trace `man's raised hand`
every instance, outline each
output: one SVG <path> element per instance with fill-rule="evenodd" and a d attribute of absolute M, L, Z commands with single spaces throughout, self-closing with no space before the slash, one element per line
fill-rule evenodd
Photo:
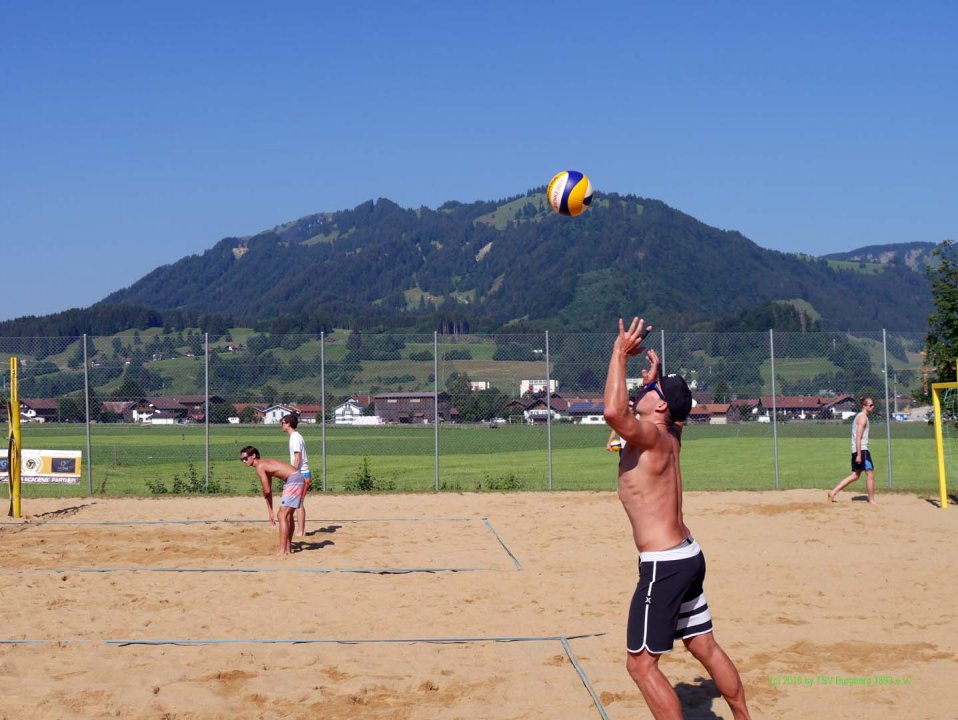
<path fill-rule="evenodd" d="M 642 350 L 642 342 L 652 329 L 652 325 L 646 325 L 644 319 L 635 316 L 627 330 L 622 318 L 619 319 L 619 335 L 616 341 L 617 346 L 628 355 L 633 356 L 639 354 Z"/>

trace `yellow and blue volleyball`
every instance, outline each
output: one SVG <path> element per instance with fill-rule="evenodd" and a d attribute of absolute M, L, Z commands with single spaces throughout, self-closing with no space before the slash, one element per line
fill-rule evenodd
<path fill-rule="evenodd" d="M 570 170 L 557 173 L 547 185 L 547 199 L 551 208 L 558 213 L 569 216 L 577 216 L 584 212 L 591 202 L 593 191 L 588 177 L 577 171 Z"/>

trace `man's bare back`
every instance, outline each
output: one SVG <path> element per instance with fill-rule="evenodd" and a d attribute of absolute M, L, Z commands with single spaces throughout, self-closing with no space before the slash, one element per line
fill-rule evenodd
<path fill-rule="evenodd" d="M 277 478 L 285 481 L 291 475 L 298 471 L 293 466 L 286 462 L 270 458 L 258 458 L 254 466 L 258 475 L 262 476 L 264 475 L 268 478 Z"/>

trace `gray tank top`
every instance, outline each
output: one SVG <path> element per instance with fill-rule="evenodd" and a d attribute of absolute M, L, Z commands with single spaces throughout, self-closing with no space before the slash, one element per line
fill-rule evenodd
<path fill-rule="evenodd" d="M 868 446 L 870 425 L 867 415 L 862 410 L 855 418 L 852 424 L 851 433 L 851 452 L 856 453 L 858 449 L 855 444 L 857 429 L 857 422 L 859 417 L 864 414 L 865 416 L 865 428 L 862 435 L 861 446 L 861 450 L 869 450 Z"/>

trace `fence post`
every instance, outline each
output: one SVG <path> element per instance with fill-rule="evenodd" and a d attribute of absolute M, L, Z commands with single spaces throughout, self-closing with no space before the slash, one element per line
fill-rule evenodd
<path fill-rule="evenodd" d="M 780 489 L 779 455 L 778 450 L 777 423 L 777 405 L 775 375 L 774 340 L 774 332 L 771 328 L 769 332 L 770 352 L 772 407 L 773 439 L 773 449 L 775 473 L 775 489 Z"/>
<path fill-rule="evenodd" d="M 204 421 L 205 427 L 205 481 L 204 488 L 205 492 L 209 493 L 210 463 L 209 424 L 210 408 L 209 379 L 209 333 L 206 331 L 204 341 L 205 348 L 204 357 L 205 403 Z"/>
<path fill-rule="evenodd" d="M 665 363 L 665 333 L 663 328 L 660 332 L 660 344 L 661 346 L 660 359 L 659 378 L 666 376 Z"/>
<path fill-rule="evenodd" d="M 439 389 L 438 340 L 438 331 L 434 331 L 434 437 L 434 470 L 435 476 L 434 481 L 435 491 L 438 492 L 440 488 L 439 453 L 439 422 L 438 399 Z"/>
<path fill-rule="evenodd" d="M 93 495 L 92 463 L 90 421 L 89 365 L 88 357 L 87 334 L 83 334 L 84 381 L 86 446 L 87 460 L 88 488 L 88 494 Z"/>
<path fill-rule="evenodd" d="M 321 331 L 320 336 L 321 389 L 322 419 L 321 451 L 322 459 L 322 491 L 326 493 L 327 487 L 327 457 L 326 434 L 326 410 L 325 403 L 326 399 L 325 382 L 325 359 L 324 355 L 325 337 L 325 333 Z"/>
<path fill-rule="evenodd" d="M 552 424 L 551 401 L 550 349 L 549 344 L 549 333 L 547 329 L 545 332 L 545 367 L 546 389 L 547 423 L 547 461 L 548 489 L 553 489 L 553 468 L 552 445 Z"/>
<path fill-rule="evenodd" d="M 884 327 L 882 331 L 883 351 L 883 362 L 885 401 L 886 431 L 887 445 L 887 463 L 888 489 L 892 489 L 892 450 L 891 427 L 891 419 L 889 402 L 888 371 L 887 342 L 887 334 Z"/>

